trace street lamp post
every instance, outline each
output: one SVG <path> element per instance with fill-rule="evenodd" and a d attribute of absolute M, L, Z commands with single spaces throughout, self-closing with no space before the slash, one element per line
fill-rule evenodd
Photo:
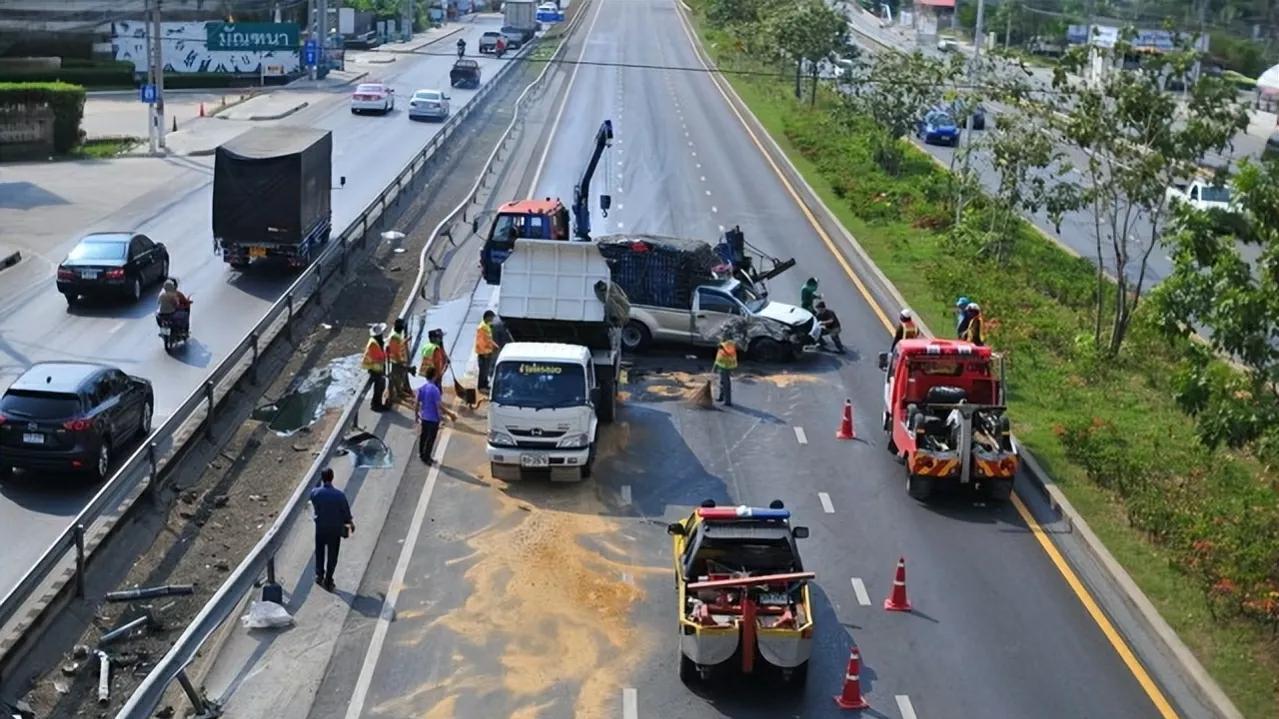
<path fill-rule="evenodd" d="M 966 102 L 964 109 L 966 113 L 963 143 L 963 168 L 958 196 L 956 204 L 956 226 L 960 222 L 962 214 L 963 196 L 962 182 L 968 176 L 973 118 L 974 102 Z M 983 31 L 984 15 L 984 0 L 978 0 L 976 22 L 974 30 L 974 54 L 967 75 L 971 91 L 976 85 L 976 76 L 980 63 L 982 48 L 984 41 Z"/>

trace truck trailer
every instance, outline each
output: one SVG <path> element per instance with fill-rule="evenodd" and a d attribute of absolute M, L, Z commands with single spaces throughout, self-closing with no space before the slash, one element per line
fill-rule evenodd
<path fill-rule="evenodd" d="M 607 264 L 594 244 L 544 240 L 520 240 L 504 264 L 503 280 L 498 292 L 498 312 L 513 341 L 504 345 L 496 360 L 490 398 L 487 454 L 494 478 L 515 481 L 534 471 L 546 471 L 552 481 L 576 481 L 590 476 L 595 459 L 599 425 L 614 421 L 621 352 L 621 327 L 629 310 L 624 296 L 611 282 Z"/>
<path fill-rule="evenodd" d="M 257 259 L 279 256 L 294 268 L 307 267 L 330 237 L 331 228 L 331 163 L 332 141 L 330 131 L 304 127 L 276 126 L 252 129 L 217 147 L 215 154 L 212 221 L 215 249 L 233 268 L 244 269 Z"/>
<path fill-rule="evenodd" d="M 517 49 L 532 40 L 538 27 L 538 23 L 536 19 L 536 4 L 534 0 L 505 0 L 503 11 L 504 15 L 502 33 L 507 40 L 509 49 Z"/>

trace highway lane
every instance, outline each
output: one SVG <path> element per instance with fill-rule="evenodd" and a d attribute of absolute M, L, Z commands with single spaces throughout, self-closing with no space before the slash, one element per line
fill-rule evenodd
<path fill-rule="evenodd" d="M 705 413 L 673 401 L 669 378 L 707 371 L 708 357 L 688 360 L 681 349 L 636 359 L 619 426 L 607 432 L 593 487 L 562 489 L 526 483 L 494 492 L 471 430 L 456 434 L 431 511 L 432 530 L 419 539 L 400 602 L 404 619 L 392 622 L 368 698 L 369 716 L 397 716 L 446 705 L 470 715 L 508 715 L 534 706 L 559 717 L 601 692 L 637 691 L 639 716 L 836 716 L 832 702 L 851 641 L 862 647 L 873 704 L 890 717 L 897 695 L 908 696 L 921 716 L 1156 716 L 1156 708 L 1011 506 L 989 507 L 957 499 L 924 506 L 905 497 L 903 469 L 885 452 L 878 425 L 882 384 L 873 357 L 888 344 L 884 326 L 846 277 L 705 74 L 583 65 L 559 124 L 536 195 L 568 195 L 584 164 L 591 138 L 601 119 L 614 118 L 617 141 L 609 161 L 615 206 L 606 228 L 713 238 L 721 225 L 741 224 L 749 241 L 772 254 L 797 257 L 799 266 L 773 282 L 774 298 L 793 299 L 806 274 L 819 276 L 826 298 L 840 313 L 851 354 L 843 357 L 814 353 L 792 368 L 752 367 L 742 373 L 734 409 Z M 764 504 L 779 496 L 814 533 L 803 545 L 806 565 L 818 573 L 818 629 L 810 684 L 801 695 L 689 691 L 676 680 L 669 545 L 660 528 L 706 496 L 723 502 Z M 538 605 L 491 605 L 504 578 L 507 592 L 529 602 L 529 593 L 509 585 L 540 578 L 520 572 L 526 553 L 554 541 L 602 553 L 618 595 L 638 585 L 643 593 L 619 618 L 603 590 L 599 617 L 589 608 L 579 619 L 579 631 L 602 635 L 590 640 L 571 629 L 551 590 Z M 587 62 L 697 66 L 672 0 L 604 0 L 584 48 Z M 557 516 L 527 521 L 560 523 L 559 514 L 601 515 L 610 521 L 578 538 L 563 529 L 545 537 L 529 537 L 510 496 Z M 915 615 L 896 615 L 859 603 L 851 579 L 861 579 L 877 604 L 887 593 L 894 562 L 907 556 Z M 856 406 L 860 441 L 839 443 L 832 437 L 845 396 Z M 336 682 L 358 668 L 361 651 L 329 667 Z M 392 557 L 400 552 L 396 537 L 382 537 Z M 571 571 L 572 580 L 594 588 L 596 580 Z M 560 561 L 547 565 L 546 581 L 554 583 Z M 596 235 L 606 227 L 597 212 Z M 553 554 L 566 562 L 571 549 Z"/>
<path fill-rule="evenodd" d="M 156 393 L 155 423 L 163 421 L 252 327 L 289 284 L 290 276 L 257 268 L 243 273 L 231 270 L 211 251 L 211 158 L 188 158 L 191 169 L 164 192 L 134 203 L 84 231 L 136 228 L 167 244 L 172 259 L 171 272 L 194 299 L 193 337 L 187 348 L 169 357 L 162 348 L 153 321 L 154 288 L 136 305 L 78 306 L 71 311 L 54 287 L 51 267 L 34 264 L 0 274 L 0 387 L 6 386 L 33 362 L 68 359 L 108 362 L 153 381 Z M 410 122 L 406 113 L 409 96 L 419 87 L 443 88 L 450 93 L 455 112 L 475 94 L 475 90 L 448 90 L 448 74 L 453 57 L 400 55 L 396 62 L 381 67 L 373 75 L 392 84 L 398 96 L 395 112 L 383 117 L 351 115 L 347 103 L 351 87 L 336 91 L 331 99 L 290 116 L 283 123 L 315 126 L 333 130 L 333 177 L 347 176 L 346 187 L 332 192 L 334 234 L 347 226 L 439 129 L 439 124 Z M 37 478 L 19 477 L 0 486 L 0 526 L 21 529 L 6 533 L 6 557 L 0 565 L 0 594 L 21 576 L 95 490 L 91 487 L 60 482 L 55 487 Z M 461 33 L 423 50 L 448 52 L 459 35 L 474 49 L 482 32 L 501 24 L 498 16 L 481 16 Z M 480 57 L 484 80 L 491 78 L 502 61 Z M 61 257 L 75 241 L 74 237 L 50 248 L 48 255 Z"/>

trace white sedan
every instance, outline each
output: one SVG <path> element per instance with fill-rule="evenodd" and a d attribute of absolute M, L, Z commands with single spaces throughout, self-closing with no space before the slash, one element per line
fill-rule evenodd
<path fill-rule="evenodd" d="M 385 114 L 393 110 L 395 102 L 394 89 L 380 83 L 365 83 L 357 86 L 352 96 L 351 111 L 354 115 L 366 112 L 377 112 Z"/>
<path fill-rule="evenodd" d="M 425 119 L 443 120 L 448 118 L 450 112 L 449 97 L 439 90 L 423 89 L 414 93 L 409 104 L 408 115 L 410 120 Z"/>

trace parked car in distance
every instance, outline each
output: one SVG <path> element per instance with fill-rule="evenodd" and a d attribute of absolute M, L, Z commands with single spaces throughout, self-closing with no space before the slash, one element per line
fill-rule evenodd
<path fill-rule="evenodd" d="M 948 113 L 938 110 L 928 111 L 917 123 L 916 136 L 926 144 L 937 144 L 955 146 L 959 144 L 960 131 L 953 119 Z"/>
<path fill-rule="evenodd" d="M 483 33 L 480 38 L 478 46 L 478 51 L 482 54 L 495 54 L 500 57 L 504 52 L 507 45 L 505 38 L 501 32 L 491 31 Z"/>
<path fill-rule="evenodd" d="M 82 238 L 59 265 L 56 274 L 56 286 L 66 299 L 69 307 L 75 304 L 81 296 L 123 296 L 135 301 L 140 300 L 144 286 L 161 282 L 168 276 L 169 255 L 165 246 L 137 232 L 91 233 Z"/>
<path fill-rule="evenodd" d="M 409 104 L 408 116 L 410 120 L 426 119 L 445 120 L 449 115 L 450 110 L 449 103 L 449 97 L 439 90 L 427 89 L 422 89 L 415 92 Z"/>
<path fill-rule="evenodd" d="M 357 86 L 352 96 L 351 109 L 352 114 L 360 114 L 366 112 L 388 113 L 394 109 L 394 89 L 382 83 L 365 83 Z"/>
<path fill-rule="evenodd" d="M 951 52 L 957 50 L 958 46 L 954 38 L 943 36 L 938 38 L 937 49 L 942 52 Z"/>
<path fill-rule="evenodd" d="M 97 480 L 107 478 L 115 454 L 137 438 L 146 437 L 151 431 L 154 402 L 153 390 L 150 382 L 107 365 L 83 362 L 48 362 L 34 365 L 21 375 L 0 397 L 0 477 L 8 476 L 14 468 L 39 471 L 85 473 Z"/>

